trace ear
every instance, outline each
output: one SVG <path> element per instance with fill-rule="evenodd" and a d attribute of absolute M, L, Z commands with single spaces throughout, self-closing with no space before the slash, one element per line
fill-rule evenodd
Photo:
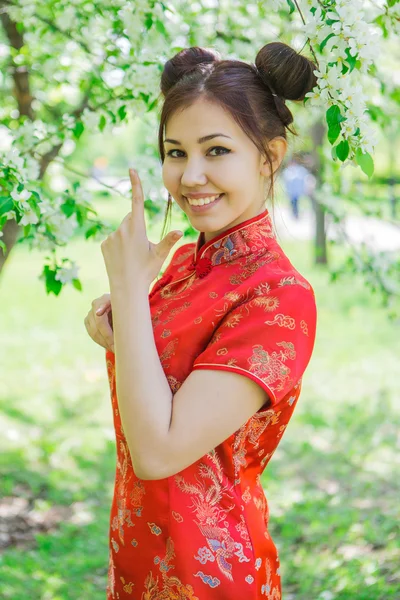
<path fill-rule="evenodd" d="M 260 167 L 261 171 L 260 171 L 263 176 L 268 178 L 277 170 L 282 162 L 287 151 L 288 145 L 287 140 L 281 136 L 277 136 L 268 142 L 268 148 L 272 163 L 272 174 L 269 161 L 265 157 L 265 155 L 262 157 Z"/>

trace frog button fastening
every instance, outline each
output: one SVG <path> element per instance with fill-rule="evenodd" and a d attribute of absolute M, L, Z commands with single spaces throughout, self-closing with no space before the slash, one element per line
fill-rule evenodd
<path fill-rule="evenodd" d="M 211 270 L 213 265 L 211 259 L 205 256 L 204 256 L 195 263 L 194 263 L 193 259 L 190 266 L 194 269 L 195 269 L 196 273 L 199 278 L 204 278 Z"/>

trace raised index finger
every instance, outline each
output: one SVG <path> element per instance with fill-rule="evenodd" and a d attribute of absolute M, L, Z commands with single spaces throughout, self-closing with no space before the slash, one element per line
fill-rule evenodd
<path fill-rule="evenodd" d="M 132 187 L 132 212 L 133 222 L 137 224 L 140 222 L 145 228 L 144 205 L 144 196 L 142 187 L 140 179 L 138 174 L 135 169 L 129 169 L 130 180 Z"/>

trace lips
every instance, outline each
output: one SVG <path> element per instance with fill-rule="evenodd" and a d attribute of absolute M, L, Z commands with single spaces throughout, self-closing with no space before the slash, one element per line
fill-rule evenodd
<path fill-rule="evenodd" d="M 193 196 L 194 197 L 190 196 L 190 197 L 183 195 L 184 198 L 188 200 L 194 200 L 199 201 L 199 200 L 211 197 L 217 196 L 216 200 L 217 199 L 218 199 L 224 194 L 222 193 L 218 194 L 220 195 L 214 194 L 212 194 L 200 196 L 199 197 Z"/>
<path fill-rule="evenodd" d="M 191 211 L 194 212 L 198 213 L 207 211 L 211 208 L 218 203 L 225 194 L 221 193 L 216 199 L 211 202 L 207 204 L 199 205 L 194 205 L 190 204 L 187 198 L 185 198 L 189 206 Z"/>

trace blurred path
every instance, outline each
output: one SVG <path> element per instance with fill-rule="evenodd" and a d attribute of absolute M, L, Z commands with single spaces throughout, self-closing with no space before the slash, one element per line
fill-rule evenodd
<path fill-rule="evenodd" d="M 373 217 L 367 217 L 352 215 L 348 215 L 343 223 L 346 234 L 356 246 L 364 242 L 369 246 L 379 251 L 393 251 L 400 250 L 400 227 Z M 315 226 L 314 219 L 314 213 L 310 210 L 302 210 L 299 221 L 294 218 L 289 207 L 281 203 L 275 207 L 273 215 L 274 223 L 279 237 L 284 240 L 300 240 L 313 239 Z M 327 239 L 336 239 L 341 236 L 337 224 L 329 220 L 329 215 L 327 221 Z"/>

